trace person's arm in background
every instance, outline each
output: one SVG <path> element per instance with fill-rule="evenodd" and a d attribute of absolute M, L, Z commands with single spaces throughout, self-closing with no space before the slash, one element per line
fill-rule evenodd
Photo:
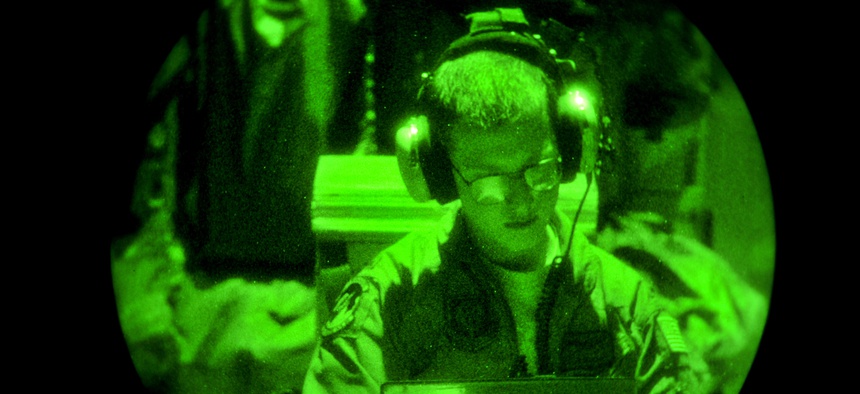
<path fill-rule="evenodd" d="M 132 210 L 141 220 L 141 230 L 121 246 L 113 248 L 112 268 L 120 325 L 137 371 L 146 387 L 157 392 L 273 392 L 300 388 L 317 335 L 314 329 L 313 290 L 307 287 L 314 266 L 310 219 L 310 194 L 320 139 L 326 135 L 338 84 L 333 59 L 346 56 L 328 42 L 335 33 L 342 39 L 362 13 L 350 8 L 361 2 L 251 1 L 235 0 L 215 3 L 187 25 L 186 33 L 174 46 L 151 85 L 146 118 L 134 121 L 148 124 L 146 152 L 137 171 Z M 215 197 L 225 191 L 235 200 L 214 206 Z M 208 233 L 216 225 L 229 231 Z M 199 253 L 207 242 L 215 247 Z M 279 230 L 266 236 L 267 226 Z"/>
<path fill-rule="evenodd" d="M 602 296 L 596 292 L 591 294 L 592 301 L 597 306 L 605 302 L 609 328 L 615 331 L 619 354 L 611 372 L 611 376 L 632 377 L 636 380 L 637 393 L 669 393 L 673 392 L 700 393 L 710 392 L 711 377 L 709 368 L 701 359 L 700 355 L 690 351 L 690 346 L 681 331 L 676 317 L 669 308 L 670 302 L 657 292 L 655 286 L 650 280 L 605 251 L 595 248 L 601 258 L 601 274 L 603 278 Z"/>
<path fill-rule="evenodd" d="M 672 393 L 676 392 L 691 393 L 709 393 L 710 373 L 705 363 L 698 362 L 696 354 L 691 354 L 684 337 L 681 333 L 677 320 L 668 313 L 663 311 L 651 313 L 642 327 L 642 333 L 635 373 L 635 378 L 640 392 L 647 393 Z"/>
<path fill-rule="evenodd" d="M 737 392 L 751 363 L 764 326 L 767 310 L 767 298 L 741 278 L 727 261 L 705 246 L 693 239 L 652 229 L 648 220 L 636 215 L 629 215 L 618 219 L 620 229 L 608 228 L 601 235 L 600 244 L 645 276 L 652 278 L 661 297 L 665 299 L 665 309 L 681 323 L 682 331 L 691 352 L 698 355 L 700 362 L 706 363 L 711 372 L 715 389 L 724 392 Z"/>

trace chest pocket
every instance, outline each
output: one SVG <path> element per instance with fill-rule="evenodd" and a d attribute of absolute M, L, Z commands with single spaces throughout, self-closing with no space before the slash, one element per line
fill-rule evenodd
<path fill-rule="evenodd" d="M 388 359 L 396 359 L 398 365 L 386 366 L 390 375 L 411 379 L 423 373 L 433 364 L 446 364 L 437 359 L 438 355 L 453 352 L 473 353 L 482 351 L 491 346 L 499 338 L 501 313 L 497 304 L 484 292 L 480 291 L 467 275 L 457 271 L 442 270 L 434 274 L 426 272 L 421 275 L 417 286 L 398 286 L 390 288 L 383 311 L 383 317 L 386 321 L 389 328 L 386 337 L 390 347 Z"/>
<path fill-rule="evenodd" d="M 446 337 L 456 351 L 477 352 L 482 350 L 496 340 L 500 330 L 500 312 L 497 303 L 493 303 L 488 297 L 475 294 L 466 294 L 450 300 L 445 307 Z"/>
<path fill-rule="evenodd" d="M 606 330 L 596 330 L 593 331 L 568 332 L 562 340 L 559 359 L 560 363 L 559 368 L 561 376 L 569 376 L 595 377 L 605 375 L 612 366 L 615 360 L 615 342 L 612 335 Z"/>
<path fill-rule="evenodd" d="M 590 303 L 581 301 L 572 315 L 573 319 L 564 335 L 559 342 L 559 374 L 565 376 L 572 376 L 593 377 L 606 375 L 614 363 L 616 355 L 616 342 L 612 333 L 607 327 L 601 325 L 597 315 Z"/>

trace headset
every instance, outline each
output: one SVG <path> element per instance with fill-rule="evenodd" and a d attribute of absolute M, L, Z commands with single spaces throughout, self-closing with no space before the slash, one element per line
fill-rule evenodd
<path fill-rule="evenodd" d="M 562 157 L 562 183 L 572 182 L 579 172 L 587 174 L 589 182 L 597 161 L 597 151 L 600 138 L 600 126 L 597 113 L 598 100 L 593 89 L 588 89 L 588 81 L 579 81 L 575 63 L 569 59 L 557 59 L 555 50 L 546 45 L 539 34 L 529 33 L 530 25 L 520 8 L 497 8 L 491 11 L 472 13 L 464 17 L 471 22 L 469 33 L 453 42 L 441 55 L 436 65 L 482 50 L 490 50 L 517 57 L 539 68 L 553 83 L 554 88 L 549 94 L 550 117 L 559 151 Z M 422 84 L 417 97 L 417 113 L 396 134 L 396 154 L 401 175 L 411 197 L 418 202 L 435 200 L 442 205 L 458 198 L 451 165 L 446 149 L 440 142 L 433 139 L 431 130 L 455 119 L 453 114 L 432 103 L 432 73 L 424 72 L 422 76 Z"/>

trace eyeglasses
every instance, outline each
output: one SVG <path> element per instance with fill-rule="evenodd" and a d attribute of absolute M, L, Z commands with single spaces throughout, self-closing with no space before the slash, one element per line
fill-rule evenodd
<path fill-rule="evenodd" d="M 457 167 L 452 165 L 454 170 L 471 190 L 472 196 L 479 204 L 485 205 L 498 204 L 505 200 L 505 178 L 513 180 L 525 179 L 526 183 L 533 191 L 538 192 L 550 190 L 559 184 L 561 179 L 561 157 L 543 159 L 535 165 L 515 172 L 488 175 L 470 181 L 465 178 Z"/>

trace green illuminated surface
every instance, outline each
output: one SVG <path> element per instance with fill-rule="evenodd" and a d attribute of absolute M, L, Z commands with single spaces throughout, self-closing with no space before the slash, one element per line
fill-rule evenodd
<path fill-rule="evenodd" d="M 261 58 L 298 41 L 300 58 L 248 64 L 238 56 L 242 68 L 301 63 L 304 72 L 296 87 L 282 87 L 264 72 L 252 84 L 251 97 L 273 97 L 280 88 L 298 90 L 307 122 L 296 125 L 321 138 L 288 162 L 322 156 L 307 178 L 313 178 L 313 195 L 298 196 L 312 205 L 312 227 L 319 243 L 319 264 L 327 268 L 315 284 L 291 278 L 258 281 L 240 276 L 201 281 L 186 270 L 189 253 L 175 223 L 179 201 L 196 204 L 195 190 L 178 195 L 180 118 L 178 97 L 159 104 L 161 114 L 147 138 L 148 157 L 141 165 L 132 209 L 145 223 L 127 246 L 113 255 L 112 268 L 120 321 L 135 366 L 145 385 L 159 392 L 281 392 L 300 387 L 317 338 L 318 327 L 350 270 L 358 270 L 379 251 L 411 230 L 431 227 L 445 210 L 436 203 L 413 203 L 399 178 L 396 161 L 389 151 L 377 156 L 335 155 L 326 138 L 348 129 L 332 108 L 346 89 L 342 48 L 331 44 L 337 34 L 350 36 L 350 27 L 367 17 L 367 7 L 357 0 L 334 12 L 323 2 L 279 3 L 249 0 L 251 15 L 241 14 L 241 0 L 222 1 L 219 8 L 232 23 L 225 29 L 239 55 L 251 51 Z M 677 34 L 686 21 L 676 13 L 668 13 L 657 30 L 633 23 L 589 34 L 586 40 L 599 48 L 603 86 L 599 97 L 586 88 L 569 96 L 576 105 L 596 105 L 604 126 L 598 182 L 591 189 L 577 227 L 596 243 L 649 276 L 670 302 L 667 309 L 682 317 L 681 327 L 691 349 L 702 354 L 720 392 L 738 392 L 757 349 L 769 305 L 775 258 L 775 232 L 768 176 L 756 130 L 738 89 L 701 33 L 682 38 L 696 49 L 690 54 Z M 356 153 L 375 152 L 374 127 L 388 109 L 375 103 L 380 77 L 370 79 L 365 72 L 354 123 L 363 125 L 357 145 Z M 169 82 L 182 77 L 195 51 L 187 39 L 180 40 L 153 84 L 153 91 L 168 90 Z M 584 190 L 583 178 L 561 187 L 558 207 L 572 218 Z M 270 119 L 261 106 L 236 123 L 246 125 L 249 141 Z M 259 163 L 255 146 L 245 143 L 239 149 L 243 168 L 255 168 Z M 360 53 L 362 66 L 377 64 L 385 54 L 380 47 Z M 618 46 L 619 38 L 636 37 L 638 44 Z M 285 111 L 282 102 L 265 107 L 265 111 Z M 235 220 L 242 223 L 245 212 L 237 208 Z M 420 75 L 421 70 L 403 68 L 402 72 Z M 343 19 L 332 23 L 332 13 Z"/>

